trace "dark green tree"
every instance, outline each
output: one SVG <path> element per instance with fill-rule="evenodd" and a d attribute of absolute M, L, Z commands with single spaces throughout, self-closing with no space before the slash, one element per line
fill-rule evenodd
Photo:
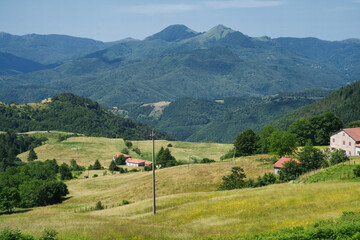
<path fill-rule="evenodd" d="M 102 167 L 99 161 L 100 160 L 96 160 L 92 168 L 94 170 L 100 170 Z"/>
<path fill-rule="evenodd" d="M 269 139 L 271 134 L 276 130 L 273 126 L 269 125 L 268 125 L 266 126 L 265 126 L 260 135 L 260 140 L 258 141 L 257 152 L 260 153 L 269 153 L 270 149 L 270 139 Z"/>
<path fill-rule="evenodd" d="M 304 117 L 299 119 L 298 119 L 291 124 L 288 131 L 296 135 L 298 142 L 300 146 L 304 146 L 309 139 L 313 140 L 314 138 L 314 130 L 312 124 L 311 126 L 311 122 Z"/>
<path fill-rule="evenodd" d="M 223 179 L 223 181 L 219 187 L 219 190 L 224 190 L 239 189 L 245 187 L 245 183 L 244 178 L 245 180 L 246 176 L 243 169 L 240 167 L 234 167 L 232 168 L 232 172 L 231 174 L 227 176 L 223 176 L 222 181 Z"/>
<path fill-rule="evenodd" d="M 356 177 L 360 177 L 360 165 L 357 165 L 353 170 L 353 172 L 355 176 Z"/>
<path fill-rule="evenodd" d="M 298 153 L 299 159 L 304 170 L 305 171 L 309 171 L 317 169 L 324 165 L 326 161 L 325 156 L 325 154 L 321 152 L 322 151 L 318 149 L 313 146 L 311 140 L 308 140 L 302 150 Z"/>
<path fill-rule="evenodd" d="M 272 133 L 269 138 L 270 142 L 270 151 L 275 154 L 276 154 L 281 157 L 285 155 L 291 155 L 297 148 L 297 142 L 296 137 L 294 134 L 284 131 L 279 131 L 277 130 Z"/>
<path fill-rule="evenodd" d="M 118 165 L 125 165 L 126 164 L 126 160 L 125 156 L 121 155 L 115 159 L 115 163 Z"/>
<path fill-rule="evenodd" d="M 30 161 L 34 161 L 34 160 L 38 159 L 37 155 L 32 147 L 29 152 L 27 160 Z"/>
<path fill-rule="evenodd" d="M 131 148 L 133 145 L 131 141 L 125 141 L 125 144 L 128 149 L 132 149 Z"/>
<path fill-rule="evenodd" d="M 73 178 L 72 174 L 71 169 L 66 163 L 62 163 L 59 168 L 60 178 L 62 180 L 69 180 Z"/>
<path fill-rule="evenodd" d="M 334 114 L 330 112 L 324 114 L 316 116 L 310 119 L 311 126 L 312 126 L 314 130 L 314 134 L 313 138 L 314 140 L 314 144 L 319 145 L 329 145 L 330 137 L 333 133 L 341 129 L 343 125 L 343 122 Z"/>
<path fill-rule="evenodd" d="M 279 175 L 280 180 L 287 181 L 296 179 L 299 176 L 304 172 L 302 165 L 294 160 L 290 160 L 290 161 L 284 163 L 284 167 L 280 170 Z"/>
<path fill-rule="evenodd" d="M 244 131 L 238 135 L 236 139 L 233 143 L 236 151 L 236 156 L 245 156 L 254 154 L 256 150 L 257 144 L 257 143 L 259 140 L 260 139 L 259 136 L 254 133 L 252 129 L 247 129 L 249 130 Z"/>
<path fill-rule="evenodd" d="M 118 171 L 118 167 L 117 167 L 115 162 L 113 161 L 112 160 L 109 166 L 109 171 L 114 172 L 114 171 Z"/>
<path fill-rule="evenodd" d="M 0 210 L 7 211 L 5 212 L 11 213 L 15 207 L 16 206 L 17 206 L 20 200 L 20 198 L 18 190 L 14 187 L 4 187 L 1 189 L 0 187 Z"/>
<path fill-rule="evenodd" d="M 123 148 L 125 149 L 122 149 L 121 153 L 125 154 L 129 154 L 129 150 L 127 148 Z"/>
<path fill-rule="evenodd" d="M 141 155 L 141 150 L 137 147 L 135 147 L 131 150 L 134 151 L 136 154 Z"/>
<path fill-rule="evenodd" d="M 156 157 L 156 164 L 160 166 L 161 166 L 161 168 L 169 167 L 177 165 L 177 163 L 175 157 L 172 156 L 170 151 L 167 147 L 165 150 L 162 146 L 158 153 Z"/>

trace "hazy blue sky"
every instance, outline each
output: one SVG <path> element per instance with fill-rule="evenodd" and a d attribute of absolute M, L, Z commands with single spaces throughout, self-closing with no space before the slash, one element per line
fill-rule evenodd
<path fill-rule="evenodd" d="M 18 35 L 33 33 L 42 34 L 50 34 L 54 33 L 91 38 L 104 41 L 112 41 L 130 37 L 141 39 L 160 31 L 171 24 L 183 24 L 198 32 L 204 32 L 216 25 L 221 24 L 253 37 L 266 35 L 272 37 L 307 37 L 311 36 L 326 40 L 341 40 L 349 38 L 360 38 L 360 0 L 228 0 L 224 1 L 216 0 L 129 0 L 0 0 L 0 31 Z"/>

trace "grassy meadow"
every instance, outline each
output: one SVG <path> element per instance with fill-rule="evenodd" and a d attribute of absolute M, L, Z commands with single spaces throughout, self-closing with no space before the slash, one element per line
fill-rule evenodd
<path fill-rule="evenodd" d="M 191 158 L 212 158 L 218 162 L 207 164 L 188 164 L 156 170 L 157 215 L 152 215 L 152 173 L 145 171 L 113 174 L 105 170 L 90 170 L 88 180 L 83 177 L 87 171 L 75 179 L 66 182 L 70 193 L 62 203 L 55 205 L 22 210 L 14 214 L 0 214 L 0 230 L 5 227 L 18 228 L 23 232 L 39 236 L 45 228 L 57 230 L 59 239 L 99 240 L 112 239 L 203 239 L 207 237 L 218 239 L 233 238 L 260 233 L 271 232 L 279 229 L 310 225 L 320 220 L 336 219 L 345 211 L 360 212 L 360 186 L 357 182 L 338 179 L 305 184 L 293 182 L 257 188 L 226 191 L 216 191 L 224 176 L 230 173 L 233 166 L 243 167 L 248 178 L 254 178 L 267 172 L 272 172 L 272 164 L 269 160 L 270 155 L 259 155 L 237 158 L 235 160 L 219 161 L 220 157 L 231 149 L 232 145 L 209 143 L 195 143 L 156 141 L 156 151 L 162 146 L 172 143 L 171 151 L 177 160 L 185 161 Z M 35 149 L 40 160 L 57 158 L 59 164 L 75 159 L 79 165 L 88 166 L 98 159 L 107 168 L 113 155 L 125 147 L 124 140 L 78 136 L 69 138 L 61 142 L 56 141 L 60 133 L 37 132 L 32 134 L 49 137 L 46 144 Z M 151 156 L 151 141 L 133 141 L 134 147 L 139 147 L 145 157 Z M 99 201 L 107 207 L 103 210 L 89 211 Z M 349 165 L 339 165 L 332 168 L 340 167 L 345 172 L 349 172 Z M 19 157 L 25 161 L 28 153 L 22 153 Z M 123 200 L 130 201 L 129 205 L 122 205 Z M 322 170 L 311 175 L 322 174 Z M 351 161 L 360 162 L 357 157 Z M 99 177 L 92 177 L 95 173 Z"/>
<path fill-rule="evenodd" d="M 79 165 L 87 167 L 98 159 L 103 167 L 108 167 L 114 154 L 120 153 L 122 149 L 126 148 L 123 139 L 115 139 L 99 137 L 84 137 L 86 136 L 71 137 L 63 141 L 59 142 L 58 137 L 62 135 L 67 135 L 70 133 L 54 132 L 31 132 L 27 134 L 33 134 L 39 137 L 43 136 L 49 138 L 45 145 L 35 148 L 35 151 L 39 160 L 43 161 L 47 159 L 56 159 L 60 165 L 63 162 L 69 164 L 71 159 L 75 159 Z M 205 157 L 219 161 L 220 157 L 226 153 L 232 148 L 232 144 L 204 143 L 196 143 L 172 141 L 160 140 L 155 140 L 155 151 L 158 152 L 161 147 L 167 147 L 169 143 L 173 146 L 169 148 L 172 154 L 178 161 L 193 162 L 195 158 L 200 160 Z M 151 161 L 152 143 L 151 141 L 132 141 L 134 147 L 138 147 L 142 153 L 140 156 L 131 150 L 129 154 L 134 158 L 139 158 Z M 21 160 L 25 161 L 27 160 L 28 152 L 24 152 L 18 156 Z"/>

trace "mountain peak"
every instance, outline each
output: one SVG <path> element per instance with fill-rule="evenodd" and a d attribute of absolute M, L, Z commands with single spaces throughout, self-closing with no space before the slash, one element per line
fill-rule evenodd
<path fill-rule="evenodd" d="M 183 40 L 189 38 L 193 37 L 199 34 L 185 26 L 185 25 L 178 24 L 176 25 L 171 25 L 166 28 L 158 33 L 155 34 L 145 39 L 148 40 L 154 40 L 158 39 L 163 40 L 169 42 L 174 42 Z"/>

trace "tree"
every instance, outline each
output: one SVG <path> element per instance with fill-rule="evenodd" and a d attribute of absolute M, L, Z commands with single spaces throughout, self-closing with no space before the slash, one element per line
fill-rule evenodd
<path fill-rule="evenodd" d="M 245 156 L 254 154 L 256 150 L 257 143 L 259 140 L 260 139 L 259 136 L 254 133 L 252 129 L 247 129 L 249 130 L 244 131 L 238 135 L 236 139 L 233 143 L 236 151 L 236 155 L 239 156 Z"/>
<path fill-rule="evenodd" d="M 161 168 L 169 167 L 174 166 L 177 164 L 175 157 L 172 156 L 170 151 L 167 147 L 165 150 L 162 146 L 158 153 L 156 157 L 156 164 L 161 166 Z"/>
<path fill-rule="evenodd" d="M 133 145 L 131 141 L 125 141 L 125 145 L 126 145 L 129 150 Z"/>
<path fill-rule="evenodd" d="M 355 176 L 356 177 L 360 177 L 360 165 L 357 165 L 353 170 L 353 172 Z"/>
<path fill-rule="evenodd" d="M 38 158 L 33 148 L 31 148 L 29 152 L 28 159 L 28 161 L 33 161 L 37 159 L 38 159 Z"/>
<path fill-rule="evenodd" d="M 323 153 L 318 149 L 313 146 L 311 140 L 308 140 L 302 150 L 298 153 L 299 157 L 299 161 L 300 161 L 305 171 L 309 171 L 320 168 L 321 166 L 325 164 L 325 154 Z"/>
<path fill-rule="evenodd" d="M 298 142 L 300 146 L 304 146 L 305 144 L 308 140 L 309 139 L 313 140 L 314 136 L 314 133 L 313 128 L 309 120 L 308 120 L 304 117 L 294 121 L 289 127 L 289 132 L 295 134 L 298 140 Z"/>
<path fill-rule="evenodd" d="M 245 187 L 245 183 L 244 178 L 245 180 L 246 176 L 243 169 L 240 167 L 234 167 L 232 168 L 232 172 L 231 174 L 227 176 L 223 176 L 222 181 L 223 179 L 223 181 L 219 187 L 219 190 L 224 190 L 239 189 Z"/>
<path fill-rule="evenodd" d="M 69 180 L 73 178 L 72 175 L 71 169 L 66 163 L 62 163 L 59 168 L 60 178 L 62 180 Z"/>
<path fill-rule="evenodd" d="M 121 155 L 115 159 L 115 163 L 118 165 L 125 165 L 126 164 L 126 160 L 125 156 Z"/>
<path fill-rule="evenodd" d="M 266 125 L 260 135 L 260 140 L 258 141 L 257 152 L 260 153 L 269 153 L 270 149 L 270 141 L 269 139 L 271 134 L 276 130 L 273 126 L 269 125 Z"/>
<path fill-rule="evenodd" d="M 269 138 L 270 144 L 270 151 L 275 154 L 276 154 L 281 157 L 285 155 L 291 155 L 297 148 L 297 144 L 296 137 L 294 134 L 284 131 L 279 131 L 277 130 L 272 133 Z"/>
<path fill-rule="evenodd" d="M 96 160 L 92 168 L 94 170 L 100 170 L 102 167 L 99 161 L 100 160 Z"/>
<path fill-rule="evenodd" d="M 333 165 L 343 162 L 349 161 L 349 157 L 345 154 L 344 150 L 340 149 L 335 149 L 330 155 L 330 163 Z"/>
<path fill-rule="evenodd" d="M 282 180 L 287 181 L 296 179 L 299 176 L 304 172 L 302 165 L 294 160 L 290 160 L 290 161 L 284 163 L 284 167 L 280 170 L 279 175 L 280 180 Z"/>
<path fill-rule="evenodd" d="M 122 149 L 121 153 L 125 154 L 129 154 L 129 150 L 127 148 L 123 148 L 125 149 Z"/>
<path fill-rule="evenodd" d="M 310 119 L 311 126 L 313 127 L 314 131 L 314 144 L 319 145 L 328 145 L 330 140 L 330 135 L 335 132 L 342 128 L 343 124 L 339 117 L 338 117 L 334 114 L 330 112 L 324 114 L 316 116 Z"/>
<path fill-rule="evenodd" d="M 136 148 L 133 148 L 133 150 L 136 154 L 141 155 L 141 151 L 138 147 L 134 147 Z"/>
<path fill-rule="evenodd" d="M 113 161 L 112 160 L 109 166 L 109 171 L 113 172 L 118 170 L 118 167 L 117 167 L 115 162 Z"/>
<path fill-rule="evenodd" d="M 11 213 L 20 200 L 20 198 L 18 190 L 14 187 L 5 187 L 1 189 L 0 190 L 0 210 L 7 211 L 5 212 Z"/>

